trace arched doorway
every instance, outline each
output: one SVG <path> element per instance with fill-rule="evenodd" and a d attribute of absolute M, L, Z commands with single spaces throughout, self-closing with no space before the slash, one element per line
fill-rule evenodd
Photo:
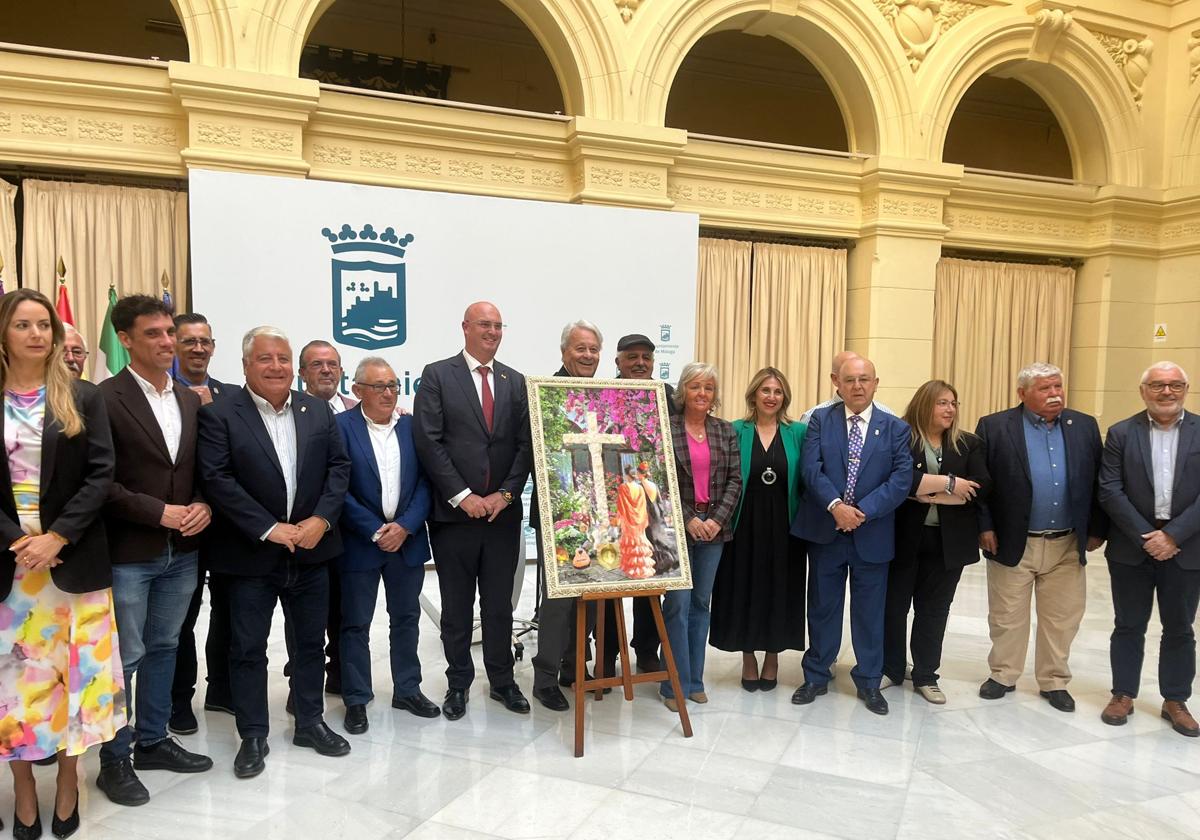
<path fill-rule="evenodd" d="M 541 44 L 523 21 L 499 0 L 336 0 L 313 25 L 301 56 L 300 75 L 350 87 L 549 113 L 564 112 L 564 99 L 555 71 Z"/>
<path fill-rule="evenodd" d="M 103 3 L 92 0 L 67 0 L 58 3 L 42 5 L 34 12 L 35 3 L 11 2 L 0 4 L 0 40 L 28 45 L 135 58 L 185 61 L 189 59 L 189 50 L 183 27 L 171 0 L 124 0 L 114 3 Z"/>

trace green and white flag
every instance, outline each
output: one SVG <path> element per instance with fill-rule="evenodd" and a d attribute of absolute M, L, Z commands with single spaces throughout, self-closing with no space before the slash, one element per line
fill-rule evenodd
<path fill-rule="evenodd" d="M 93 382 L 98 383 L 114 376 L 129 364 L 130 358 L 127 350 L 121 343 L 111 321 L 112 312 L 117 300 L 117 294 L 114 287 L 110 287 L 108 307 L 104 318 L 101 335 L 93 369 Z"/>

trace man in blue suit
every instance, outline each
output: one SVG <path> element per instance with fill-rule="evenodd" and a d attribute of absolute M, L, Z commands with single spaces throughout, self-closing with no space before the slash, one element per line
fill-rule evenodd
<path fill-rule="evenodd" d="M 894 513 L 908 495 L 913 467 L 909 445 L 910 428 L 901 419 L 877 409 L 873 401 L 878 381 L 873 363 L 859 356 L 845 361 L 838 374 L 838 391 L 845 401 L 813 412 L 801 456 L 805 491 L 790 533 L 808 542 L 810 565 L 807 604 L 810 644 L 803 658 L 805 681 L 793 694 L 792 703 L 805 706 L 827 692 L 833 665 L 841 645 L 847 571 L 850 579 L 852 639 L 857 662 L 851 673 L 859 697 L 874 714 L 887 715 L 889 706 L 880 691 L 883 662 L 883 630 L 888 566 L 894 555 Z"/>
<path fill-rule="evenodd" d="M 352 389 L 360 404 L 336 416 L 351 462 L 350 482 L 340 524 L 344 551 L 339 564 L 341 583 L 341 686 L 346 707 L 345 728 L 350 734 L 361 734 L 369 728 L 365 705 L 373 699 L 369 634 L 375 608 L 379 583 L 382 577 L 390 623 L 390 659 L 393 688 L 391 706 L 427 718 L 440 716 L 440 709 L 420 692 L 421 670 L 417 653 L 420 594 L 424 578 L 424 564 L 431 556 L 425 522 L 433 505 L 429 483 L 419 464 L 412 439 L 411 416 L 395 416 L 398 384 L 392 367 L 381 357 L 367 357 L 360 362 L 354 374 Z"/>

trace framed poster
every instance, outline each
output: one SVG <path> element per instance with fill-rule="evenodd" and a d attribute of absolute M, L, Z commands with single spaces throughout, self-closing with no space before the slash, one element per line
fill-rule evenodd
<path fill-rule="evenodd" d="M 534 479 L 538 489 L 539 510 L 530 513 L 540 517 L 548 597 L 573 597 L 589 592 L 637 593 L 646 590 L 691 588 L 691 575 L 677 487 L 676 471 L 664 388 L 659 382 L 559 377 L 527 377 L 533 445 Z"/>

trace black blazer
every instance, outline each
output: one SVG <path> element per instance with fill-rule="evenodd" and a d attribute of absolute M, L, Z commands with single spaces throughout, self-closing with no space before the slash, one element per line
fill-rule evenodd
<path fill-rule="evenodd" d="M 987 470 L 993 480 L 993 490 L 989 501 L 979 506 L 979 531 L 995 531 L 998 543 L 996 561 L 1011 567 L 1018 565 L 1025 549 L 1032 503 L 1032 491 L 1028 457 L 1024 434 L 1024 406 L 1019 406 L 981 418 L 975 432 L 982 440 Z M 1096 420 L 1091 416 L 1065 408 L 1060 415 L 1067 458 L 1069 490 L 1069 521 L 1077 539 L 1080 563 L 1086 564 L 1086 542 L 1089 537 L 1105 538 L 1108 530 L 1108 518 L 1098 504 L 1097 484 L 1102 446 Z"/>
<path fill-rule="evenodd" d="M 1149 419 L 1143 411 L 1109 428 L 1101 463 L 1099 500 L 1115 527 L 1110 528 L 1105 557 L 1114 562 L 1136 565 L 1148 559 L 1141 535 L 1155 529 L 1154 494 Z M 1200 418 L 1189 412 L 1181 422 L 1174 474 L 1170 521 L 1163 528 L 1176 542 L 1180 549 L 1175 559 L 1183 569 L 1200 569 L 1200 467 Z"/>
<path fill-rule="evenodd" d="M 988 498 L 991 484 L 980 439 L 967 432 L 963 437 L 961 452 L 945 444 L 939 475 L 951 474 L 980 484 L 975 500 L 964 505 L 941 505 L 937 506 L 942 539 L 943 562 L 946 569 L 959 568 L 980 561 L 979 547 L 978 506 Z M 912 562 L 916 559 L 925 520 L 930 504 L 913 499 L 923 477 L 929 474 L 923 445 L 919 444 L 911 448 L 914 469 L 910 496 L 896 512 L 896 527 L 895 562 Z"/>
<path fill-rule="evenodd" d="M 433 486 L 434 498 L 431 519 L 438 522 L 472 522 L 466 513 L 450 505 L 448 500 L 466 488 L 483 497 L 503 489 L 513 494 L 514 502 L 497 517 L 496 522 L 522 519 L 521 494 L 531 469 L 531 437 L 526 387 L 523 375 L 508 366 L 493 360 L 490 381 L 494 399 L 493 432 L 487 431 L 472 375 L 461 352 L 447 359 L 426 365 L 414 401 L 413 435 L 418 457 Z"/>
<path fill-rule="evenodd" d="M 208 565 L 213 571 L 242 576 L 265 576 L 291 556 L 285 547 L 261 538 L 278 522 L 297 523 L 315 514 L 323 518 L 332 526 L 313 549 L 297 549 L 293 559 L 302 564 L 322 563 L 342 553 L 338 521 L 349 484 L 350 462 L 329 404 L 315 397 L 292 390 L 291 397 L 297 449 L 296 492 L 290 518 L 286 509 L 286 488 L 281 467 L 264 422 L 247 389 L 243 388 L 200 409 L 197 460 L 202 490 L 213 511 L 213 522 L 207 530 L 209 535 Z"/>
<path fill-rule="evenodd" d="M 128 368 L 99 385 L 107 408 L 117 458 L 114 478 L 104 510 L 112 563 L 141 563 L 153 561 L 165 551 L 169 530 L 160 524 L 165 504 L 187 505 L 200 500 L 195 473 L 199 396 L 175 382 L 172 389 L 181 414 L 181 437 L 176 461 L 171 460 L 162 431 L 138 383 Z M 199 537 L 184 537 L 176 531 L 173 542 L 174 548 L 182 553 L 198 548 Z"/>
<path fill-rule="evenodd" d="M 47 404 L 45 414 L 42 442 L 39 512 L 43 532 L 54 531 L 68 540 L 58 556 L 63 562 L 51 570 L 52 580 L 59 589 L 72 593 L 91 592 L 111 587 L 112 576 L 104 524 L 100 514 L 113 478 L 114 452 L 104 401 L 96 385 L 76 379 L 73 384 L 75 403 L 84 419 L 85 430 L 71 439 L 65 436 Z M 3 541 L 4 556 L 0 558 L 0 600 L 11 592 L 16 558 L 7 548 L 23 535 L 16 510 L 8 461 L 6 456 L 0 460 L 0 486 L 9 488 L 7 492 L 0 492 L 0 537 Z M 0 441 L 3 437 L 4 412 L 0 410 Z"/>

